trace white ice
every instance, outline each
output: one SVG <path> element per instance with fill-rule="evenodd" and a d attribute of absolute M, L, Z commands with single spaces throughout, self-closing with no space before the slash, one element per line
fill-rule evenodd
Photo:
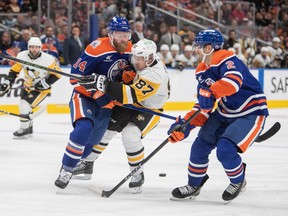
<path fill-rule="evenodd" d="M 273 137 L 263 143 L 256 143 L 242 156 L 247 165 L 246 178 L 248 187 L 244 193 L 228 205 L 224 205 L 221 196 L 229 182 L 220 164 L 215 157 L 215 150 L 211 155 L 208 173 L 210 177 L 196 200 L 176 201 L 169 201 L 172 190 L 176 187 L 185 185 L 187 181 L 187 165 L 191 143 L 197 134 L 197 130 L 191 132 L 190 137 L 181 143 L 173 144 L 169 143 L 145 164 L 145 182 L 142 194 L 131 194 L 128 185 L 129 180 L 108 198 L 103 198 L 87 189 L 92 185 L 109 191 L 122 180 L 130 172 L 120 135 L 114 139 L 106 150 L 96 162 L 94 168 L 93 180 L 87 181 L 80 181 L 72 180 L 66 189 L 61 191 L 54 186 L 54 182 L 58 175 L 64 150 L 71 130 L 69 114 L 43 114 L 34 119 L 34 137 L 26 140 L 12 140 L 12 134 L 19 126 L 19 118 L 11 116 L 0 116 L 0 216 L 40 216 L 50 215 L 57 216 L 62 215 L 77 216 L 82 215 L 113 216 L 123 215 L 128 216 L 169 215 L 222 216 L 240 215 L 245 216 L 283 216 L 288 214 L 288 145 L 287 141 L 288 125 L 288 109 L 272 109 L 266 123 L 265 132 L 274 122 L 279 121 L 282 125 L 281 130 Z M 162 119 L 161 123 L 143 140 L 146 156 L 150 153 L 167 138 L 166 132 L 172 121 L 168 119 Z M 167 114 L 176 116 L 185 112 L 165 112 Z M 166 173 L 167 177 L 159 177 L 159 173 Z"/>

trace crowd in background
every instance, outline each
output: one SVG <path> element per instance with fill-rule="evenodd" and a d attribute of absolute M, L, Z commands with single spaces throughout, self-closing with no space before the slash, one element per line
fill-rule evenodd
<path fill-rule="evenodd" d="M 218 28 L 223 34 L 227 36 L 224 47 L 232 51 L 251 68 L 288 68 L 288 1 L 267 0 L 261 1 L 256 0 L 247 2 L 239 1 L 199 0 L 192 1 L 188 0 L 152 0 L 104 0 L 96 0 L 94 9 L 99 19 L 99 37 L 105 37 L 108 33 L 106 27 L 110 18 L 116 15 L 125 16 L 130 22 L 132 30 L 131 41 L 135 43 L 142 38 L 147 38 L 155 41 L 158 47 L 158 54 L 166 65 L 181 70 L 187 67 L 196 67 L 198 60 L 193 44 L 196 35 L 200 28 L 185 22 L 178 23 L 176 19 L 160 11 L 152 10 L 147 7 L 148 3 L 175 15 L 179 12 L 176 6 L 184 8 L 180 15 L 190 21 L 206 27 Z M 68 0 L 51 0 L 50 11 L 50 20 L 47 16 L 47 0 L 41 0 L 41 30 L 39 35 L 38 0 L 0 0 L 0 24 L 7 26 L 6 30 L 0 29 L 0 49 L 3 53 L 16 56 L 19 51 L 27 49 L 27 42 L 31 36 L 39 36 L 43 44 L 43 51 L 51 54 L 57 58 L 62 65 L 71 65 L 89 42 L 89 37 L 87 28 L 88 23 L 87 0 L 73 0 L 73 15 L 71 37 L 68 37 Z M 3 66 L 10 63 L 3 58 L 0 62 Z M 210 22 L 206 19 L 202 19 L 201 15 L 216 22 Z M 200 17 L 195 15 L 200 13 Z"/>

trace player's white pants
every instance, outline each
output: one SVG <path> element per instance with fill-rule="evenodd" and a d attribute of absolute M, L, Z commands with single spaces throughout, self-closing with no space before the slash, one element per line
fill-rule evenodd
<path fill-rule="evenodd" d="M 124 145 L 131 171 L 136 167 L 137 167 L 140 162 L 143 161 L 144 157 L 144 148 L 141 141 L 141 132 L 139 128 L 134 124 L 132 123 L 128 123 L 128 125 L 121 131 L 123 145 Z M 82 160 L 88 161 L 92 161 L 96 160 L 99 156 L 106 148 L 111 139 L 117 134 L 117 132 L 109 130 L 107 130 L 101 140 L 100 144 L 96 145 L 93 147 L 93 151 L 84 159 Z M 136 175 L 139 173 L 143 171 L 143 166 L 135 173 Z"/>
<path fill-rule="evenodd" d="M 29 115 L 32 111 L 31 105 L 25 100 L 21 99 L 19 104 L 19 108 L 20 114 L 25 115 Z M 27 129 L 30 125 L 31 127 L 32 121 L 33 120 L 28 120 L 23 118 L 23 120 L 21 117 L 20 122 L 20 127 L 23 129 Z"/>

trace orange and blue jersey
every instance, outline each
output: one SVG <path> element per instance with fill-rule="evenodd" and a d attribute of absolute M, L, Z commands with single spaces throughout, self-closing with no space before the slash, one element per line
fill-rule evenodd
<path fill-rule="evenodd" d="M 105 38 L 100 38 L 94 41 L 88 45 L 82 55 L 78 58 L 77 62 L 73 65 L 71 69 L 71 73 L 79 75 L 84 76 L 95 74 L 99 74 L 104 75 L 111 81 L 119 81 L 121 76 L 121 72 L 124 67 L 129 64 L 129 60 L 131 52 L 132 44 L 129 40 L 128 44 L 127 49 L 122 53 L 117 52 L 115 48 L 111 45 L 109 37 L 103 37 Z M 70 82 L 74 87 L 74 91 L 79 93 L 87 97 L 93 98 L 94 92 L 88 92 L 85 88 L 80 86 L 75 79 L 71 79 Z M 100 107 L 104 106 L 112 100 L 106 95 L 104 95 L 93 101 Z"/>
<path fill-rule="evenodd" d="M 225 50 L 219 50 L 213 54 L 213 55 L 210 67 L 204 63 L 200 63 L 196 69 L 196 77 L 198 81 L 198 90 L 203 85 L 209 87 L 216 99 L 220 99 L 216 111 L 222 116 L 228 118 L 235 118 L 251 114 L 268 116 L 267 101 L 260 84 L 254 76 L 250 72 L 246 65 L 241 60 L 237 58 L 233 52 Z M 195 106 L 198 106 L 197 102 Z"/>

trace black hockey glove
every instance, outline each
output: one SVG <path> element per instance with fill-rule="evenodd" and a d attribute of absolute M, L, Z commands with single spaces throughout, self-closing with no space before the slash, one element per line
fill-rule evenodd
<path fill-rule="evenodd" d="M 107 77 L 103 75 L 102 75 L 94 74 L 96 75 L 91 75 L 83 77 L 78 80 L 78 84 L 83 87 L 88 91 L 95 91 L 99 90 L 100 91 L 105 92 L 105 88 L 107 81 Z"/>
<path fill-rule="evenodd" d="M 34 87 L 35 89 L 40 91 L 50 89 L 51 87 L 51 86 L 46 78 L 41 79 L 38 83 L 36 83 Z"/>
<path fill-rule="evenodd" d="M 3 94 L 9 93 L 12 85 L 10 81 L 8 80 L 6 80 L 2 83 L 0 83 L 0 95 L 5 95 Z"/>

